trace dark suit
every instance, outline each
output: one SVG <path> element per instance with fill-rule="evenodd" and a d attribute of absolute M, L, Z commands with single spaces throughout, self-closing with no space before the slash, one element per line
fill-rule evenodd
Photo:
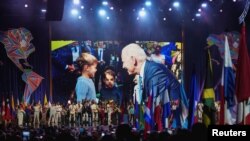
<path fill-rule="evenodd" d="M 98 62 L 97 69 L 97 70 L 95 74 L 95 86 L 97 94 L 99 91 L 99 87 L 98 85 L 100 80 L 101 82 L 101 75 L 102 75 L 104 70 L 106 66 L 109 66 L 110 60 L 110 54 L 111 54 L 109 49 L 107 48 L 103 48 L 102 53 L 102 57 L 104 62 L 100 62 L 101 61 L 100 54 L 98 52 L 98 48 L 97 48 L 92 52 L 94 52 L 94 56 L 98 59 L 99 63 Z"/>
<path fill-rule="evenodd" d="M 175 101 L 180 99 L 180 84 L 176 78 L 169 69 L 167 69 L 164 65 L 150 61 L 146 61 L 144 71 L 144 81 L 143 79 L 144 84 L 143 89 L 143 93 L 142 97 L 144 102 L 146 102 L 148 97 L 153 93 L 154 97 L 153 98 L 153 103 L 155 104 L 157 97 L 160 97 L 160 105 L 162 106 L 164 103 L 163 98 L 164 100 L 164 96 L 166 93 L 167 90 L 171 101 Z M 177 122 L 178 125 L 176 126 L 180 126 L 180 116 L 181 112 L 180 109 L 180 105 L 173 114 L 178 121 Z M 150 115 L 153 116 L 155 115 Z"/>
<path fill-rule="evenodd" d="M 170 99 L 173 100 L 178 100 L 180 97 L 180 84 L 176 78 L 171 71 L 164 66 L 164 65 L 150 61 L 146 61 L 144 71 L 144 81 L 143 98 L 145 99 L 147 95 L 150 91 L 153 85 L 153 87 L 158 90 L 156 95 L 162 95 L 164 94 L 166 89 L 168 89 L 170 95 Z"/>

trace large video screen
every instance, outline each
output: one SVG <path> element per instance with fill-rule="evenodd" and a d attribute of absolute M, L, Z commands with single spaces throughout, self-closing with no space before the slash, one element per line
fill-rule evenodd
<path fill-rule="evenodd" d="M 94 79 L 97 95 L 98 95 L 99 91 L 102 86 L 101 76 L 103 72 L 104 67 L 108 67 L 113 69 L 116 75 L 116 82 L 118 86 L 124 86 L 129 84 L 130 79 L 127 79 L 129 74 L 126 74 L 126 70 L 122 69 L 121 52 L 122 48 L 129 43 L 121 41 L 92 41 L 88 40 L 84 41 L 66 40 L 62 40 L 58 41 L 52 41 L 51 44 L 52 73 L 53 89 L 53 98 L 56 101 L 66 101 L 74 97 L 75 92 L 74 91 L 77 79 L 80 75 L 76 68 L 70 69 L 75 66 L 75 62 L 81 53 L 87 52 L 93 55 L 100 61 L 105 64 L 103 68 L 98 68 L 96 75 Z M 156 61 L 160 59 L 163 60 L 157 63 L 162 63 L 168 68 L 175 74 L 179 81 L 181 81 L 182 68 L 182 46 L 180 42 L 167 42 L 145 41 L 134 41 L 138 44 L 145 50 L 149 60 Z M 100 55 L 99 48 L 103 48 L 101 57 Z M 133 90 L 128 90 L 127 93 L 133 92 Z M 133 89 L 129 87 L 128 89 Z"/>

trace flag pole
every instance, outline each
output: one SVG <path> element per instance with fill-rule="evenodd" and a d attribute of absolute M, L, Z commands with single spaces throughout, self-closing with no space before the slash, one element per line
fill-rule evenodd
<path fill-rule="evenodd" d="M 50 83 L 49 88 L 49 95 L 50 93 L 49 97 L 49 101 L 52 102 L 53 91 L 52 86 L 53 86 L 52 71 L 52 63 L 51 58 L 52 60 L 51 55 L 51 46 L 52 32 L 51 27 L 52 29 L 51 24 L 51 23 L 49 20 L 49 28 L 48 26 L 49 32 L 49 52 L 48 50 L 49 54 L 49 68 L 48 66 L 49 70 L 49 85 Z"/>

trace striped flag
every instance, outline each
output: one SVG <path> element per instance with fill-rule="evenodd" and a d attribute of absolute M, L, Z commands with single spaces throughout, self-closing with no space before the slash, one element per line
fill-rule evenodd
<path fill-rule="evenodd" d="M 212 68 L 212 64 L 211 59 L 210 52 L 208 49 L 207 56 L 207 67 L 205 83 L 202 97 L 203 99 L 204 106 L 203 111 L 203 121 L 206 126 L 210 125 L 211 124 L 215 124 L 215 94 L 213 86 L 213 81 Z"/>
<path fill-rule="evenodd" d="M 168 92 L 168 90 L 166 90 L 164 95 L 163 96 L 163 115 L 162 113 L 163 126 L 164 128 L 168 128 L 170 127 L 169 122 L 169 118 L 171 114 L 171 109 L 170 100 Z"/>
<path fill-rule="evenodd" d="M 226 35 L 225 37 L 225 45 L 224 60 L 224 64 L 222 74 L 221 86 L 223 90 L 220 92 L 222 92 L 221 97 L 222 95 L 221 100 L 221 108 L 223 108 L 223 110 L 221 110 L 221 115 L 222 120 L 224 120 L 224 123 L 221 124 L 228 124 L 230 125 L 235 124 L 236 120 L 236 104 L 235 85 L 235 77 L 233 71 L 233 66 L 230 52 L 229 48 L 228 39 Z M 224 117 L 222 117 L 223 116 L 224 114 Z"/>
<path fill-rule="evenodd" d="M 151 130 L 154 129 L 154 121 L 153 117 L 154 119 L 153 110 L 154 106 L 153 105 L 153 101 L 154 95 L 153 90 L 153 86 L 152 84 L 151 90 L 147 98 L 147 101 L 144 107 L 145 109 L 144 113 L 145 125 L 145 130 L 146 132 Z"/>

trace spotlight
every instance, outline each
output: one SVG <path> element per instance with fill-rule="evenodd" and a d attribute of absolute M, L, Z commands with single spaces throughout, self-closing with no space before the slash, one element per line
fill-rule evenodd
<path fill-rule="evenodd" d="M 81 9 L 84 9 L 84 6 L 81 6 Z"/>
<path fill-rule="evenodd" d="M 80 0 L 73 0 L 73 4 L 78 5 L 80 2 Z"/>
<path fill-rule="evenodd" d="M 114 9 L 113 5 L 111 8 L 110 6 L 110 10 L 114 10 Z"/>
<path fill-rule="evenodd" d="M 211 2 L 214 0 L 209 0 Z"/>
<path fill-rule="evenodd" d="M 200 9 L 199 7 L 198 12 L 201 12 L 201 8 Z"/>
<path fill-rule="evenodd" d="M 172 11 L 172 8 L 169 8 L 169 11 Z"/>
<path fill-rule="evenodd" d="M 196 13 L 196 17 L 200 17 L 202 15 L 200 13 Z"/>
<path fill-rule="evenodd" d="M 221 14 L 223 11 L 221 8 L 220 10 Z"/>
<path fill-rule="evenodd" d="M 108 4 L 108 2 L 107 1 L 104 1 L 103 0 L 102 5 L 107 6 Z"/>
<path fill-rule="evenodd" d="M 180 6 L 180 3 L 176 1 L 176 2 L 173 3 L 173 6 L 177 8 Z"/>
<path fill-rule="evenodd" d="M 163 20 L 166 21 L 166 18 L 164 16 Z"/>
<path fill-rule="evenodd" d="M 99 11 L 99 15 L 101 16 L 105 16 L 106 15 L 106 11 L 102 9 L 100 10 Z"/>
<path fill-rule="evenodd" d="M 28 4 L 25 4 L 24 7 L 27 8 L 28 6 Z"/>
<path fill-rule="evenodd" d="M 41 9 L 42 14 L 43 13 L 46 13 L 46 9 Z"/>
<path fill-rule="evenodd" d="M 145 5 L 149 7 L 150 6 L 152 5 L 151 1 L 147 1 L 146 0 Z"/>
<path fill-rule="evenodd" d="M 78 16 L 78 19 L 82 19 L 82 16 Z"/>
<path fill-rule="evenodd" d="M 195 21 L 194 17 L 193 19 L 192 17 L 192 21 Z"/>
<path fill-rule="evenodd" d="M 238 0 L 233 0 L 233 2 L 236 2 Z"/>
<path fill-rule="evenodd" d="M 146 13 L 146 11 L 144 10 L 140 10 L 139 13 L 140 18 L 141 17 L 145 17 Z"/>
<path fill-rule="evenodd" d="M 207 3 L 202 3 L 201 7 L 204 8 L 206 8 L 207 7 Z"/>
<path fill-rule="evenodd" d="M 76 9 L 72 9 L 71 12 L 72 15 L 77 15 L 78 14 L 78 10 Z"/>
<path fill-rule="evenodd" d="M 109 16 L 105 18 L 108 20 L 111 18 Z"/>

